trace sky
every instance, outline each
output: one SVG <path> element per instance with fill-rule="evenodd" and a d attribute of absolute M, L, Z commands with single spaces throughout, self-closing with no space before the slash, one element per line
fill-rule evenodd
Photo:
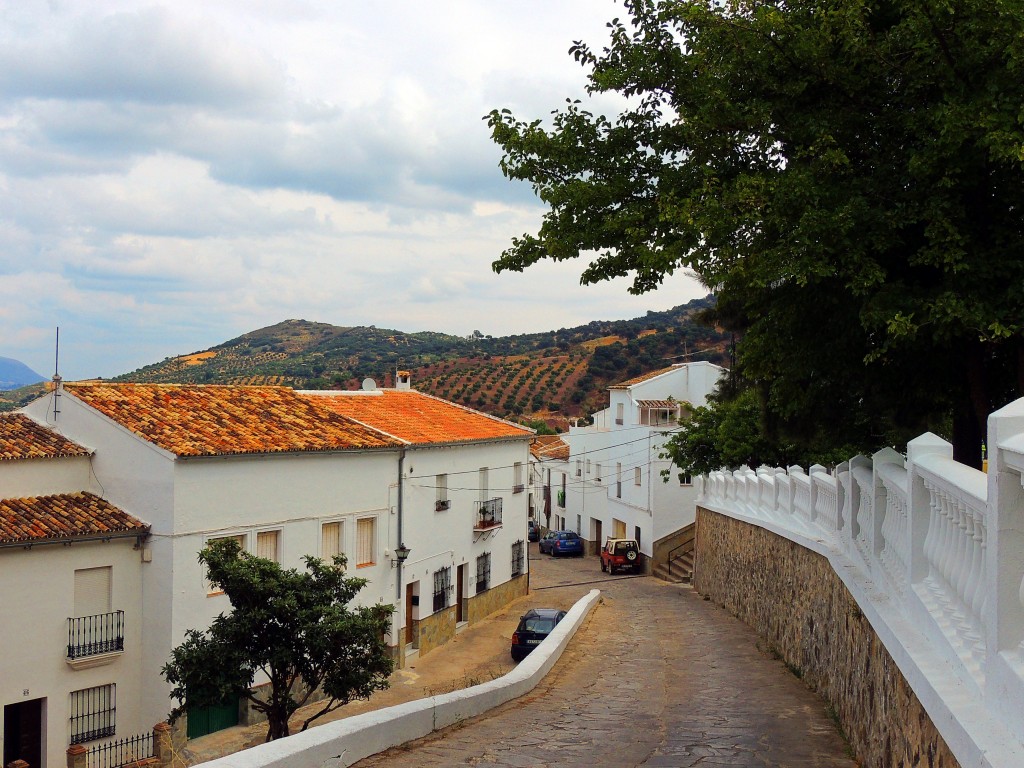
<path fill-rule="evenodd" d="M 314 2 L 303 0 L 178 0 L 167 4 L 110 0 L 0 0 L 0 356 L 16 358 L 46 377 L 55 372 L 55 328 L 60 327 L 60 373 L 67 379 L 114 376 L 171 356 L 202 350 L 246 332 L 289 319 L 468 335 L 475 330 L 495 336 L 558 329 L 598 320 L 626 319 L 669 308 L 705 294 L 694 279 L 677 274 L 657 291 L 640 297 L 628 295 L 626 278 L 595 286 L 580 286 L 581 261 L 539 264 L 523 273 L 494 273 L 490 266 L 516 235 L 536 232 L 543 210 L 528 184 L 505 180 L 484 117 L 492 108 L 509 108 L 522 119 L 546 118 L 569 98 L 585 98 L 586 72 L 567 53 L 574 39 L 603 47 L 609 20 L 626 12 L 615 0 Z M 618 104 L 611 98 L 595 107 L 611 115 Z"/>

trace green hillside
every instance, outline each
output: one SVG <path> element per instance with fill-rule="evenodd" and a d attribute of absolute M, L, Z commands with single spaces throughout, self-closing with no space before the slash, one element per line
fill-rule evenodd
<path fill-rule="evenodd" d="M 607 385 L 684 360 L 706 360 L 727 365 L 728 339 L 725 334 L 697 323 L 694 314 L 712 305 L 710 296 L 664 312 L 650 312 L 642 318 L 622 321 L 597 321 L 571 329 L 492 338 L 476 332 L 468 338 L 429 332 L 411 333 L 373 327 L 342 327 L 303 320 L 288 320 L 232 339 L 210 349 L 164 360 L 116 378 L 120 381 L 184 383 L 276 384 L 304 389 L 357 388 L 364 378 L 370 378 L 389 386 L 397 369 L 411 371 L 414 388 L 503 417 L 541 421 L 563 429 L 571 418 L 583 416 L 605 405 Z"/>

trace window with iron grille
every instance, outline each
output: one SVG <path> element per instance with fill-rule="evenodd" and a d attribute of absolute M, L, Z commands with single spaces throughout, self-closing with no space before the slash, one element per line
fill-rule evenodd
<path fill-rule="evenodd" d="M 449 594 L 451 590 L 451 568 L 447 567 L 434 572 L 433 611 L 436 612 L 447 607 L 448 605 Z"/>
<path fill-rule="evenodd" d="M 116 684 L 109 684 L 71 692 L 70 697 L 70 708 L 71 744 L 78 744 L 110 736 L 115 734 L 116 696 Z"/>
<path fill-rule="evenodd" d="M 511 573 L 512 577 L 521 576 L 524 572 L 524 542 L 520 540 L 512 544 L 511 549 Z"/>
<path fill-rule="evenodd" d="M 488 589 L 489 587 L 491 568 L 491 553 L 485 553 L 477 557 L 476 562 L 476 593 L 478 594 Z"/>

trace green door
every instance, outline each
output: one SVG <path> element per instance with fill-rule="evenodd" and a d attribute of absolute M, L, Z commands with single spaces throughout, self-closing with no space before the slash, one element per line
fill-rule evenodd
<path fill-rule="evenodd" d="M 187 714 L 187 739 L 194 739 L 238 724 L 239 720 L 238 712 L 239 708 L 237 699 L 217 706 L 207 707 L 189 707 Z"/>

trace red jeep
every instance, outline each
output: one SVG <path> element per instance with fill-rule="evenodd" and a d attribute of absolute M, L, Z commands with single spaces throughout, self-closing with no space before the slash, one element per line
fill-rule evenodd
<path fill-rule="evenodd" d="M 636 572 L 640 563 L 640 554 L 638 541 L 630 539 L 613 539 L 609 538 L 600 553 L 602 570 L 613 574 L 616 569 L 628 568 L 632 572 Z"/>

